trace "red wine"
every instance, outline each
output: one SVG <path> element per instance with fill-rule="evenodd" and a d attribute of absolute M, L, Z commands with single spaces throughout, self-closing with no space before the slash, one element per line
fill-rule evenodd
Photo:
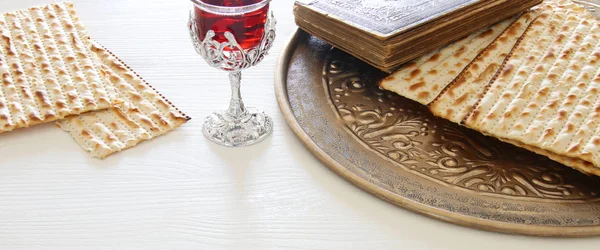
<path fill-rule="evenodd" d="M 195 9 L 195 18 L 200 39 L 203 41 L 208 30 L 214 30 L 216 34 L 214 39 L 220 42 L 226 42 L 227 40 L 223 34 L 228 31 L 232 33 L 242 48 L 249 49 L 259 45 L 263 36 L 266 21 L 269 8 L 269 4 L 266 4 L 265 6 L 257 10 L 249 12 L 236 14 L 219 14 L 208 11 L 196 6 Z M 199 0 L 210 5 L 230 7 L 236 7 L 245 6 L 261 2 L 264 0 Z"/>
<path fill-rule="evenodd" d="M 207 4 L 218 6 L 232 7 L 245 6 L 261 2 L 261 0 L 201 0 L 201 2 L 203 2 Z"/>

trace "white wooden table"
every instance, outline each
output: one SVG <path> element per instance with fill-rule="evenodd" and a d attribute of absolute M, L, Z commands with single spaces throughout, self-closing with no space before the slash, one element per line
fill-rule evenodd
<path fill-rule="evenodd" d="M 441 222 L 409 212 L 380 200 L 360 190 L 334 174 L 321 164 L 300 144 L 286 124 L 278 109 L 273 90 L 273 75 L 276 59 L 284 43 L 295 28 L 292 12 L 293 0 L 274 0 L 272 5 L 278 19 L 278 40 L 270 56 L 256 68 L 247 71 L 244 76 L 243 95 L 247 103 L 265 109 L 276 121 L 274 136 L 254 147 L 236 149 L 219 147 L 205 140 L 201 132 L 202 119 L 212 111 L 226 106 L 230 93 L 226 75 L 205 65 L 193 50 L 185 26 L 190 3 L 185 0 L 80 0 L 75 2 L 81 18 L 94 38 L 113 51 L 185 112 L 194 118 L 190 123 L 170 134 L 104 160 L 91 159 L 66 133 L 48 124 L 0 135 L 0 249 L 320 249 L 578 249 L 600 249 L 600 238 L 578 239 L 546 239 L 506 235 L 474 230 Z M 52 2 L 46 0 L 0 0 L 0 12 Z"/>

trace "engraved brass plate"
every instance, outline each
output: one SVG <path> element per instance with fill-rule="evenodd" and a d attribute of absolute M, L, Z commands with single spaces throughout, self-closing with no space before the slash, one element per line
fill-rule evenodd
<path fill-rule="evenodd" d="M 456 188 L 474 192 L 483 196 L 494 196 L 512 199 L 540 198 L 548 201 L 577 202 L 598 198 L 600 190 L 600 178 L 586 176 L 552 161 L 547 158 L 499 141 L 453 123 L 433 116 L 425 106 L 390 92 L 378 89 L 377 83 L 384 75 L 354 58 L 338 50 L 332 49 L 325 60 L 324 80 L 326 84 L 328 97 L 333 104 L 334 113 L 341 118 L 351 133 L 378 156 L 389 160 L 396 166 L 423 178 Z"/>
<path fill-rule="evenodd" d="M 291 40 L 280 59 L 277 72 L 276 91 L 279 104 L 291 128 L 312 153 L 331 169 L 357 186 L 385 200 L 416 212 L 461 225 L 487 230 L 530 235 L 575 237 L 600 235 L 600 177 L 587 176 L 540 156 L 435 117 L 424 107 L 417 103 L 378 88 L 376 83 L 384 74 L 360 61 L 299 30 Z"/>

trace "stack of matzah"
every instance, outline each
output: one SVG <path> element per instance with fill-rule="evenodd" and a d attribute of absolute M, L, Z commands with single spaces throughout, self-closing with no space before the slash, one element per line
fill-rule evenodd
<path fill-rule="evenodd" d="M 524 14 L 515 21 L 490 44 L 485 37 L 472 37 L 431 54 L 405 66 L 382 82 L 381 87 L 398 93 L 428 106 L 434 114 L 497 138 L 543 155 L 588 174 L 600 175 L 600 22 L 582 7 L 569 0 L 547 0 L 542 6 Z M 480 53 L 463 53 L 463 49 Z M 484 49 L 479 44 L 489 44 Z"/>
<path fill-rule="evenodd" d="M 104 157 L 165 133 L 185 123 L 189 118 L 184 115 L 129 68 L 102 47 L 92 44 L 71 3 L 59 3 L 1 14 L 0 22 L 0 76 L 2 80 L 0 88 L 0 133 L 48 122 L 57 121 L 60 126 L 71 134 L 82 147 L 97 157 Z"/>

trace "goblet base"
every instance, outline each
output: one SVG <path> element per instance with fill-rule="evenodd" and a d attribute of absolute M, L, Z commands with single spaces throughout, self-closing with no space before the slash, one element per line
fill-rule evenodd
<path fill-rule="evenodd" d="M 219 145 L 233 147 L 238 147 L 249 146 L 260 142 L 272 134 L 273 130 L 273 123 L 271 118 L 265 113 L 255 108 L 247 108 L 247 113 L 242 117 L 234 118 L 225 111 L 216 112 L 207 117 L 204 123 L 203 132 L 206 138 Z"/>

